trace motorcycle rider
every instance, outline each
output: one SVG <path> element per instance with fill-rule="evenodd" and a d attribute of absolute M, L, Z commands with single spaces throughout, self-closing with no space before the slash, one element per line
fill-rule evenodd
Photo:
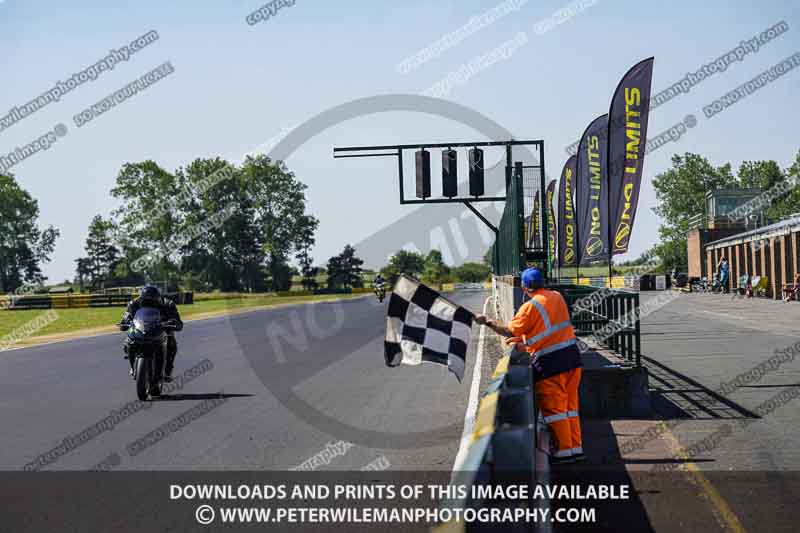
<path fill-rule="evenodd" d="M 172 300 L 163 298 L 158 288 L 150 284 L 140 289 L 139 297 L 129 302 L 122 319 L 122 324 L 130 324 L 138 310 L 143 307 L 150 307 L 158 309 L 164 322 L 170 321 L 176 325 L 175 331 L 182 331 L 183 325 L 177 306 Z M 177 342 L 171 329 L 167 334 L 167 351 L 164 372 L 164 381 L 168 383 L 172 381 L 172 374 L 174 366 L 174 361 L 177 354 Z M 127 338 L 123 345 L 123 350 L 131 366 L 130 374 L 134 376 L 134 360 L 128 356 Z"/>
<path fill-rule="evenodd" d="M 372 284 L 378 298 L 382 301 L 382 298 L 379 293 L 382 292 L 385 294 L 385 288 L 386 282 L 380 273 L 378 273 L 373 280 Z"/>

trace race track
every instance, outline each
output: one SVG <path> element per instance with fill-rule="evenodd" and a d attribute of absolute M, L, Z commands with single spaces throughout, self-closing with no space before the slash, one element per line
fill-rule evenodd
<path fill-rule="evenodd" d="M 180 376 L 193 367 L 200 369 L 163 399 L 137 406 L 134 387 L 120 349 L 121 334 L 111 334 L 0 353 L 0 418 L 3 422 L 0 470 L 20 470 L 28 463 L 31 470 L 89 470 L 101 463 L 112 470 L 231 470 L 290 469 L 323 454 L 314 469 L 358 469 L 372 462 L 396 469 L 449 470 L 458 451 L 477 341 L 475 328 L 463 384 L 441 366 L 387 368 L 383 361 L 385 308 L 371 296 L 347 301 L 290 306 L 190 322 L 178 336 L 180 349 L 174 376 Z M 480 313 L 487 293 L 480 291 L 451 294 L 454 300 Z M 90 439 L 76 437 L 85 430 Z"/>

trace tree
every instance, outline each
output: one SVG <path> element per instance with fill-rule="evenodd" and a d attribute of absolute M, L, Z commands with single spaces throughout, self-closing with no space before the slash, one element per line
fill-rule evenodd
<path fill-rule="evenodd" d="M 450 269 L 443 261 L 442 255 L 440 251 L 434 249 L 429 252 L 424 261 L 424 268 L 422 276 L 422 280 L 427 283 L 433 284 L 441 289 L 441 284 L 446 280 L 450 273 Z"/>
<path fill-rule="evenodd" d="M 654 254 L 652 250 L 648 250 L 639 255 L 639 257 L 621 262 L 617 266 L 621 267 L 626 266 L 638 266 L 650 264 L 653 260 Z"/>
<path fill-rule="evenodd" d="M 689 228 L 688 222 L 691 217 L 705 212 L 705 193 L 716 189 L 730 187 L 757 188 L 767 191 L 790 177 L 800 177 L 800 151 L 793 165 L 785 171 L 773 160 L 746 161 L 741 164 L 735 178 L 729 163 L 716 168 L 705 158 L 697 154 L 674 155 L 672 161 L 672 168 L 656 176 L 652 181 L 659 204 L 655 211 L 664 221 L 659 230 L 660 242 L 650 250 L 648 258 L 657 257 L 663 268 L 685 270 L 688 266 L 686 238 Z M 765 213 L 768 220 L 777 220 L 800 211 L 800 193 L 795 186 L 788 194 L 774 198 Z"/>
<path fill-rule="evenodd" d="M 181 243 L 181 271 L 194 273 L 193 283 L 226 291 L 262 292 L 268 288 L 265 264 L 264 233 L 257 214 L 256 203 L 241 170 L 221 158 L 195 160 L 184 170 L 179 170 L 176 174 L 183 190 L 198 191 L 194 194 L 181 196 L 180 209 L 183 213 L 185 229 L 180 229 L 181 233 L 190 237 Z M 199 184 L 217 181 L 213 187 L 205 188 Z M 282 281 L 285 277 L 285 272 L 276 272 Z M 202 228 L 193 232 L 190 228 Z"/>
<path fill-rule="evenodd" d="M 466 283 L 479 283 L 485 281 L 489 276 L 492 269 L 483 263 L 467 262 L 458 267 L 452 269 L 452 274 L 455 280 Z"/>
<path fill-rule="evenodd" d="M 146 268 L 146 273 L 154 278 L 176 281 L 179 275 L 178 265 L 170 259 L 178 251 L 171 248 L 171 244 L 181 225 L 182 210 L 171 204 L 180 192 L 179 182 L 175 175 L 168 172 L 153 161 L 149 160 L 139 163 L 127 163 L 122 167 L 110 195 L 123 203 L 114 213 L 120 233 L 120 244 L 129 265 L 146 254 L 154 254 L 158 259 Z"/>
<path fill-rule="evenodd" d="M 305 291 L 314 291 L 319 287 L 316 279 L 320 269 L 313 265 L 313 258 L 309 252 L 315 243 L 314 233 L 318 225 L 318 221 L 314 220 L 301 224 L 302 228 L 297 245 L 298 252 L 296 256 L 300 267 L 300 273 L 302 277 L 301 283 Z"/>
<path fill-rule="evenodd" d="M 705 194 L 709 191 L 738 184 L 732 173 L 730 163 L 715 168 L 706 158 L 698 154 L 686 153 L 682 156 L 675 154 L 672 159 L 672 168 L 653 177 L 653 184 L 659 204 L 654 210 L 664 220 L 659 230 L 661 242 L 651 250 L 660 260 L 664 268 L 670 269 L 675 267 L 684 271 L 688 265 L 686 250 L 686 235 L 689 229 L 689 221 L 692 216 L 705 212 Z"/>
<path fill-rule="evenodd" d="M 783 198 L 779 205 L 780 210 L 779 213 L 783 216 L 800 212 L 800 187 L 795 185 L 787 196 Z M 800 150 L 795 155 L 795 159 L 793 163 L 789 168 L 785 170 L 785 175 L 787 179 L 792 179 L 797 184 L 800 179 Z"/>
<path fill-rule="evenodd" d="M 91 275 L 91 270 L 89 264 L 89 260 L 86 258 L 79 258 L 75 260 L 76 264 L 76 282 L 79 286 L 79 291 L 83 292 L 85 287 L 86 281 L 90 279 Z"/>
<path fill-rule="evenodd" d="M 125 258 L 126 276 L 131 278 L 144 263 L 143 274 L 150 278 L 165 279 L 176 285 L 179 281 L 195 286 L 226 291 L 246 291 L 285 290 L 291 287 L 292 268 L 288 264 L 293 252 L 308 254 L 319 222 L 306 212 L 305 186 L 281 163 L 261 155 L 247 158 L 240 168 L 220 158 L 198 159 L 173 173 L 167 172 L 152 161 L 124 165 L 111 195 L 122 201 L 122 206 L 114 212 L 120 229 L 118 246 Z M 137 263 L 141 257 L 147 260 Z"/>
<path fill-rule="evenodd" d="M 363 287 L 362 269 L 363 261 L 355 255 L 355 248 L 348 244 L 340 254 L 329 259 L 327 267 L 328 277 L 328 287 L 332 289 L 356 287 Z"/>
<path fill-rule="evenodd" d="M 262 248 L 266 256 L 266 265 L 273 290 L 287 290 L 291 284 L 291 277 L 287 280 L 284 275 L 291 251 L 302 245 L 303 235 L 308 231 L 314 231 L 318 223 L 316 218 L 306 213 L 306 202 L 305 191 L 307 186 L 295 178 L 282 162 L 273 162 L 264 154 L 253 157 L 247 157 L 242 167 L 243 184 L 253 200 L 257 222 L 262 233 Z"/>
<path fill-rule="evenodd" d="M 87 277 L 92 289 L 96 289 L 105 285 L 113 279 L 116 266 L 120 258 L 120 251 L 113 243 L 115 227 L 112 221 L 103 219 L 101 215 L 96 215 L 92 220 L 89 227 L 89 232 L 85 246 L 86 257 L 76 260 L 79 283 L 82 289 Z"/>
<path fill-rule="evenodd" d="M 493 264 L 493 247 L 490 247 L 485 253 L 483 256 L 482 260 L 485 265 L 491 268 L 492 268 Z"/>
<path fill-rule="evenodd" d="M 663 271 L 672 271 L 675 267 L 680 271 L 686 271 L 688 268 L 688 253 L 686 243 L 686 235 L 680 230 L 663 226 L 659 227 L 660 242 L 650 250 L 653 256 L 658 257 L 658 263 Z"/>
<path fill-rule="evenodd" d="M 400 250 L 390 258 L 389 264 L 381 270 L 381 273 L 391 285 L 395 284 L 400 274 L 404 273 L 413 277 L 420 277 L 425 268 L 425 257 L 421 254 L 405 250 Z"/>
<path fill-rule="evenodd" d="M 665 224 L 671 227 L 683 227 L 692 216 L 703 213 L 705 209 L 705 193 L 720 188 L 738 185 L 732 173 L 730 163 L 715 168 L 705 157 L 697 154 L 687 153 L 682 156 L 675 154 L 672 159 L 672 168 L 653 177 L 653 184 L 659 204 L 655 212 L 664 219 Z"/>
<path fill-rule="evenodd" d="M 39 213 L 38 202 L 17 184 L 13 176 L 0 174 L 0 249 L 0 292 L 12 292 L 24 283 L 41 284 L 47 279 L 41 273 L 41 264 L 49 261 L 59 234 L 58 230 L 50 226 L 42 231 L 37 225 Z"/>
<path fill-rule="evenodd" d="M 800 156 L 798 151 L 795 164 L 784 172 L 774 160 L 756 161 L 745 161 L 740 165 L 738 173 L 739 181 L 743 187 L 756 187 L 766 191 L 783 182 L 789 177 L 796 177 L 798 173 L 794 169 Z M 776 221 L 800 211 L 800 193 L 793 186 L 789 193 L 773 198 L 771 206 L 764 210 L 767 221 Z"/>

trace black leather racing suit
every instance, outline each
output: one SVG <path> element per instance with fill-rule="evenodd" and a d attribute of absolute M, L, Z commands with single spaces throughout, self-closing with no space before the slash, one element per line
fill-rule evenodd
<path fill-rule="evenodd" d="M 122 323 L 131 323 L 137 311 L 142 307 L 157 307 L 161 314 L 162 321 L 173 321 L 177 326 L 175 331 L 182 331 L 183 325 L 177 306 L 172 300 L 165 298 L 157 305 L 148 304 L 144 306 L 141 302 L 139 297 L 129 302 L 122 319 Z M 174 366 L 174 361 L 177 354 L 177 343 L 173 331 L 167 332 L 168 338 L 167 355 L 164 369 L 167 376 L 171 376 Z M 127 338 L 123 343 L 123 349 L 127 358 L 128 352 Z M 132 358 L 128 358 L 132 371 L 134 362 Z"/>

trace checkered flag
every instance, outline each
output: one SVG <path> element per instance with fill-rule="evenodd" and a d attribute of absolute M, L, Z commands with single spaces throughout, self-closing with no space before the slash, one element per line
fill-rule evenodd
<path fill-rule="evenodd" d="M 401 364 L 416 365 L 426 362 L 444 365 L 462 381 L 474 314 L 470 311 L 447 300 L 436 291 L 405 275 L 401 275 L 395 286 L 390 298 L 387 316 L 387 329 L 385 343 L 385 356 L 387 366 L 393 367 Z"/>

